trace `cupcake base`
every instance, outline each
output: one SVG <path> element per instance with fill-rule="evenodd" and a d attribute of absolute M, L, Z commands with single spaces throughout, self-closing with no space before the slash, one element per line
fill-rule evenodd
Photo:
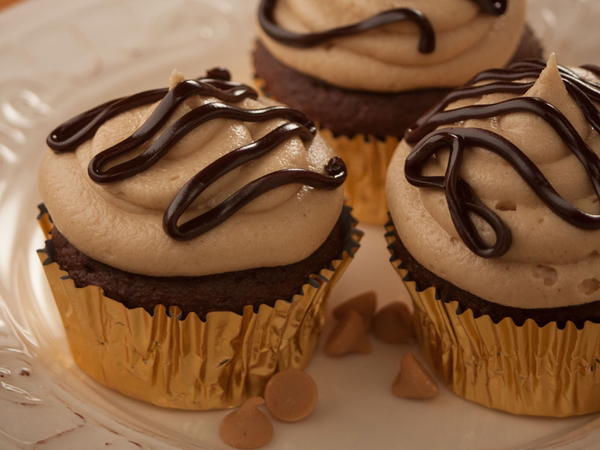
<path fill-rule="evenodd" d="M 412 298 L 415 309 L 415 328 L 422 349 L 442 379 L 455 394 L 485 406 L 517 414 L 558 417 L 587 414 L 600 411 L 600 323 L 595 323 L 597 312 L 592 320 L 584 320 L 588 306 L 549 309 L 545 311 L 512 309 L 507 316 L 501 306 L 474 296 L 463 296 L 458 288 L 432 274 L 414 260 L 403 245 L 390 221 L 386 227 L 392 264 L 402 278 Z M 486 303 L 472 302 L 473 297 Z"/>
<path fill-rule="evenodd" d="M 247 398 L 262 394 L 266 382 L 276 371 L 291 368 L 302 368 L 307 365 L 315 348 L 324 319 L 324 303 L 333 285 L 346 268 L 358 246 L 362 234 L 353 227 L 356 223 L 350 214 L 349 208 L 345 208 L 342 217 L 343 231 L 343 250 L 317 271 L 307 276 L 304 283 L 295 295 L 266 304 L 244 306 L 241 314 L 230 311 L 208 311 L 203 318 L 194 312 L 185 313 L 176 305 L 155 304 L 150 313 L 143 307 L 128 308 L 121 302 L 108 297 L 100 286 L 92 285 L 77 287 L 72 278 L 43 249 L 39 254 L 64 325 L 74 359 L 80 368 L 95 380 L 126 395 L 164 407 L 203 410 L 238 406 Z M 48 214 L 43 211 L 39 218 L 40 225 L 47 237 L 52 227 Z"/>

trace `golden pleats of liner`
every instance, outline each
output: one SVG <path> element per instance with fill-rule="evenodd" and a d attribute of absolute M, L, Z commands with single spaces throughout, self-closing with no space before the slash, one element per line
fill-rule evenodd
<path fill-rule="evenodd" d="M 310 276 L 310 282 L 303 286 L 302 293 L 294 296 L 292 301 L 278 300 L 273 307 L 261 305 L 255 313 L 250 305 L 246 307 L 242 315 L 226 311 L 208 313 L 204 322 L 194 312 L 181 319 L 179 308 L 159 305 L 151 314 L 142 308 L 128 309 L 123 304 L 104 295 L 101 288 L 96 286 L 76 287 L 73 280 L 40 250 L 40 257 L 64 325 L 74 360 L 80 368 L 96 381 L 126 395 L 163 407 L 200 410 L 235 407 L 251 396 L 262 395 L 265 384 L 276 371 L 291 368 L 304 368 L 308 363 L 316 346 L 324 320 L 324 304 L 331 289 L 349 264 L 362 234 L 353 227 L 355 223 L 348 212 L 349 227 L 347 245 L 340 259 L 332 261 L 330 267 Z M 47 237 L 52 226 L 48 214 L 39 218 L 40 225 Z"/>
<path fill-rule="evenodd" d="M 392 264 L 402 279 L 414 303 L 416 331 L 421 348 L 447 386 L 456 394 L 466 399 L 485 406 L 516 414 L 556 417 L 581 415 L 600 411 L 600 324 L 586 322 L 582 329 L 578 329 L 570 321 L 563 330 L 553 322 L 541 327 L 529 318 L 521 327 L 508 317 L 495 324 L 487 314 L 475 318 L 471 309 L 458 313 L 458 301 L 440 299 L 434 287 L 418 290 L 408 271 L 402 268 L 400 259 L 393 259 Z M 393 225 L 387 224 L 387 244 L 392 244 L 396 239 Z"/>

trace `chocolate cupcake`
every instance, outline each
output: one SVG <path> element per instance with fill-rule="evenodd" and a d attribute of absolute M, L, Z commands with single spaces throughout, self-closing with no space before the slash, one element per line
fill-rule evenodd
<path fill-rule="evenodd" d="M 541 61 L 529 61 L 480 73 L 465 87 L 457 90 L 417 122 L 395 152 L 388 172 L 387 198 L 391 213 L 387 236 L 393 262 L 414 300 L 417 332 L 421 346 L 451 390 L 471 401 L 513 413 L 546 416 L 570 416 L 600 411 L 600 238 L 600 120 L 600 69 L 593 66 L 574 69 L 558 66 L 554 54 L 546 65 Z"/>
<path fill-rule="evenodd" d="M 344 202 L 342 186 L 347 173 L 344 164 L 317 134 L 315 126 L 299 111 L 265 102 L 251 87 L 231 81 L 226 69 L 212 69 L 205 77 L 188 80 L 174 72 L 170 88 L 146 91 L 104 103 L 65 122 L 50 134 L 47 141 L 53 152 L 46 153 L 40 171 L 40 191 L 45 205 L 39 218 L 48 240 L 40 255 L 63 322 L 75 361 L 92 378 L 125 394 L 161 406 L 190 409 L 209 409 L 235 406 L 261 392 L 271 375 L 280 369 L 304 367 L 308 363 L 322 327 L 325 299 L 357 248 L 360 235 Z"/>
<path fill-rule="evenodd" d="M 382 224 L 386 221 L 384 185 L 387 167 L 393 151 L 409 126 L 453 88 L 462 85 L 478 72 L 490 67 L 501 67 L 516 59 L 543 57 L 541 46 L 525 23 L 525 1 L 454 0 L 450 1 L 418 2 L 409 0 L 383 1 L 324 2 L 316 0 L 262 0 L 259 9 L 259 37 L 254 53 L 254 64 L 257 83 L 268 96 L 303 111 L 319 125 L 325 138 L 348 164 L 349 176 L 346 186 L 346 194 L 360 220 Z"/>

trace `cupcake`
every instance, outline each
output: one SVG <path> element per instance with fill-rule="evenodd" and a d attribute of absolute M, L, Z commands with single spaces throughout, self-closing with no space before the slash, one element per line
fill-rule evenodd
<path fill-rule="evenodd" d="M 571 416 L 600 411 L 600 176 L 600 123 L 599 119 L 600 79 L 589 70 L 558 66 L 553 54 L 548 62 L 530 61 L 480 73 L 466 87 L 456 90 L 415 124 L 393 156 L 388 173 L 387 198 L 391 214 L 387 236 L 392 259 L 414 301 L 417 333 L 422 348 L 450 390 L 469 400 L 512 413 L 545 416 Z"/>
<path fill-rule="evenodd" d="M 346 185 L 346 195 L 360 221 L 382 224 L 386 221 L 384 184 L 387 167 L 393 151 L 409 126 L 453 88 L 463 85 L 478 72 L 490 67 L 501 67 L 516 59 L 543 57 L 541 46 L 525 23 L 525 0 L 486 1 L 462 0 L 423 2 L 413 0 L 332 2 L 313 0 L 262 0 L 258 11 L 259 35 L 253 57 L 257 83 L 268 96 L 303 111 L 320 126 L 323 136 L 348 164 L 349 176 Z"/>
<path fill-rule="evenodd" d="M 303 367 L 309 362 L 323 322 L 325 298 L 357 249 L 360 235 L 344 201 L 342 185 L 346 175 L 345 163 L 325 144 L 312 123 L 301 112 L 264 101 L 251 87 L 231 81 L 226 69 L 213 69 L 202 78 L 187 80 L 174 72 L 170 88 L 146 91 L 104 103 L 63 123 L 48 136 L 49 151 L 44 157 L 38 177 L 44 205 L 39 220 L 48 239 L 40 256 L 65 327 L 75 362 L 93 379 L 122 393 L 160 406 L 189 409 L 209 409 L 235 406 L 252 396 L 261 394 L 270 376 L 278 370 Z"/>

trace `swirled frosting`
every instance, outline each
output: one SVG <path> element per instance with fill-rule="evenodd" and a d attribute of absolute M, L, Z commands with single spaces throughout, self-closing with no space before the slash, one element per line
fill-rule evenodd
<path fill-rule="evenodd" d="M 420 31 L 416 24 L 408 22 L 396 23 L 350 36 L 346 36 L 309 48 L 299 48 L 287 45 L 271 38 L 259 27 L 259 37 L 274 56 L 287 65 L 299 71 L 343 88 L 385 92 L 401 91 L 425 88 L 458 86 L 468 81 L 473 74 L 490 67 L 500 67 L 508 63 L 515 51 L 521 38 L 525 21 L 525 0 L 511 0 L 505 13 L 500 15 L 486 14 L 474 0 L 383 0 L 363 1 L 279 0 L 276 6 L 274 18 L 281 27 L 291 31 L 304 33 L 317 32 L 359 22 L 393 8 L 412 8 L 423 13 L 432 25 L 436 35 L 435 51 L 428 53 L 419 52 Z"/>
<path fill-rule="evenodd" d="M 405 162 L 414 149 L 404 140 L 394 154 L 388 174 L 387 197 L 394 224 L 403 243 L 420 264 L 451 283 L 482 298 L 507 306 L 526 308 L 540 308 L 566 306 L 596 301 L 600 296 L 600 230 L 573 225 L 552 210 L 505 159 L 487 149 L 476 146 L 466 148 L 460 168 L 460 176 L 468 185 L 482 204 L 494 212 L 510 230 L 513 240 L 505 253 L 493 258 L 485 258 L 477 255 L 463 242 L 452 219 L 444 191 L 439 189 L 419 188 L 409 183 L 405 174 Z M 478 129 L 490 131 L 512 143 L 531 160 L 564 201 L 589 214 L 593 221 L 600 212 L 600 208 L 590 175 L 573 151 L 573 144 L 550 125 L 547 118 L 528 112 L 513 111 L 483 119 L 468 119 L 455 124 L 445 124 L 437 129 Z M 600 155 L 600 135 L 590 124 L 590 119 L 567 89 L 553 55 L 537 79 L 529 77 L 518 82 L 532 84 L 524 94 L 494 92 L 473 98 L 464 98 L 446 107 L 447 111 L 471 105 L 490 105 L 516 98 L 538 98 L 552 105 L 564 116 L 584 142 L 596 155 Z M 423 171 L 426 176 L 445 176 L 449 152 L 447 148 L 429 159 Z M 492 245 L 497 236 L 488 224 L 471 215 L 482 242 Z M 590 72 L 574 69 L 582 78 L 597 82 L 597 78 Z"/>
<path fill-rule="evenodd" d="M 181 242 L 173 239 L 163 229 L 163 215 L 172 200 L 188 180 L 210 164 L 235 149 L 254 142 L 287 122 L 279 118 L 255 122 L 245 122 L 224 118 L 209 121 L 194 129 L 179 141 L 155 164 L 134 176 L 109 183 L 96 183 L 88 175 L 88 166 L 93 157 L 130 136 L 148 119 L 159 103 L 154 103 L 125 111 L 101 125 L 91 138 L 79 145 L 74 152 L 58 153 L 46 152 L 39 173 L 39 183 L 42 196 L 56 226 L 74 246 L 92 258 L 125 271 L 156 276 L 196 276 L 291 264 L 307 257 L 323 243 L 335 225 L 343 205 L 343 189 L 322 190 L 299 184 L 290 184 L 278 187 L 253 200 L 218 226 L 193 239 Z M 244 186 L 265 175 L 286 169 L 303 169 L 320 173 L 334 154 L 318 135 L 306 143 L 298 137 L 289 138 L 267 154 L 232 170 L 212 183 L 194 202 L 184 215 L 183 219 L 195 216 L 217 205 Z M 201 106 L 222 100 L 194 95 L 182 102 L 163 126 L 165 130 L 187 113 Z M 250 111 L 272 105 L 265 99 L 245 98 L 234 105 Z M 171 76 L 171 89 L 184 80 L 181 74 Z M 141 152 L 159 138 L 160 133 L 141 147 Z"/>

